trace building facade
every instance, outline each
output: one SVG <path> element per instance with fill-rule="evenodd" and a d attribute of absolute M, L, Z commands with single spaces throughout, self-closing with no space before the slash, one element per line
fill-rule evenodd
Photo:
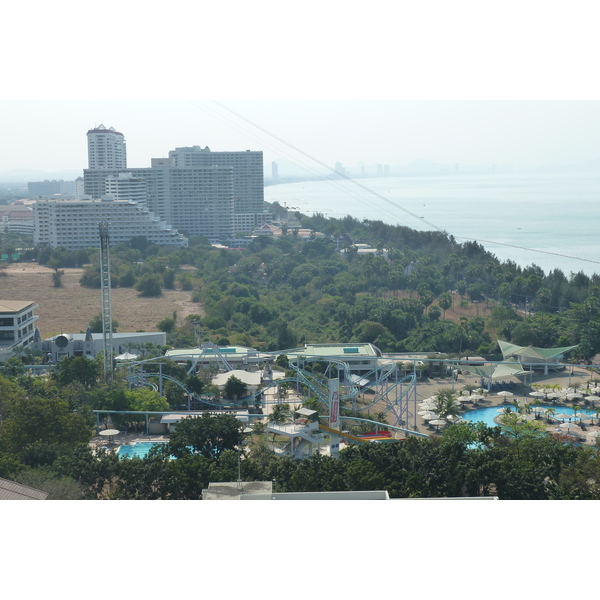
<path fill-rule="evenodd" d="M 207 147 L 193 146 L 191 147 L 181 147 L 169 152 L 169 157 L 173 162 L 173 167 L 186 168 L 231 167 L 233 171 L 234 212 L 243 214 L 264 212 L 264 189 L 263 156 L 262 151 L 225 151 L 213 152 Z"/>
<path fill-rule="evenodd" d="M 34 225 L 34 243 L 54 247 L 63 246 L 70 250 L 75 250 L 100 247 L 99 222 L 106 220 L 109 224 L 111 245 L 129 242 L 132 238 L 142 236 L 153 244 L 187 247 L 187 238 L 155 215 L 144 206 L 132 201 L 116 201 L 109 195 L 100 200 L 77 200 L 73 201 L 41 200 L 33 205 Z"/>
<path fill-rule="evenodd" d="M 271 214 L 264 211 L 263 155 L 261 151 L 223 152 L 211 152 L 209 148 L 197 146 L 177 148 L 169 152 L 168 158 L 152 159 L 150 168 L 126 168 L 123 134 L 101 127 L 88 131 L 89 168 L 84 171 L 84 194 L 92 200 L 110 194 L 117 199 L 142 201 L 144 194 L 149 210 L 187 236 L 201 236 L 213 243 L 234 239 L 236 233 L 249 234 L 256 227 L 271 221 Z M 117 142 L 124 147 L 120 155 L 117 149 Z"/>
<path fill-rule="evenodd" d="M 27 301 L 0 301 L 0 362 L 6 360 L 14 350 L 20 347 L 25 347 L 33 342 L 35 333 L 35 323 L 39 317 L 34 313 L 38 306 L 35 302 Z"/>
<path fill-rule="evenodd" d="M 30 198 L 36 198 L 57 196 L 61 196 L 67 198 L 77 198 L 76 181 L 52 180 L 45 180 L 40 182 L 28 182 L 28 194 Z"/>
<path fill-rule="evenodd" d="M 92 360 L 98 354 L 104 351 L 104 344 L 103 333 L 91 333 L 89 326 L 85 334 L 73 334 L 65 333 L 42 340 L 38 332 L 30 348 L 34 351 L 43 353 L 47 362 L 55 363 L 64 358 L 78 356 L 84 356 Z M 113 352 L 117 355 L 121 354 L 127 350 L 135 349 L 149 343 L 158 346 L 164 346 L 166 342 L 166 332 L 140 332 L 138 333 L 112 333 Z"/>
<path fill-rule="evenodd" d="M 124 135 L 116 131 L 113 127 L 107 128 L 102 124 L 96 128 L 92 129 L 87 132 L 88 147 L 88 168 L 93 170 L 116 169 L 123 169 L 127 168 L 126 152 L 126 145 Z"/>

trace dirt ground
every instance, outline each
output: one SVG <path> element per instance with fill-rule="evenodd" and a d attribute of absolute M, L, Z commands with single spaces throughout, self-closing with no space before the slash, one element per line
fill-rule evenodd
<path fill-rule="evenodd" d="M 35 301 L 39 306 L 37 312 L 39 319 L 37 324 L 43 338 L 62 333 L 72 333 L 85 332 L 89 322 L 102 311 L 101 289 L 91 289 L 80 286 L 79 282 L 83 269 L 64 269 L 61 288 L 53 288 L 52 269 L 35 264 L 27 263 L 14 263 L 1 270 L 6 275 L 0 276 L 0 299 L 14 301 Z M 141 298 L 134 288 L 116 288 L 111 289 L 112 311 L 113 319 L 119 322 L 118 332 L 157 331 L 157 322 L 169 317 L 176 311 L 178 324 L 189 314 L 202 314 L 201 305 L 191 302 L 191 292 L 175 290 L 171 291 L 163 291 L 163 296 L 159 298 Z"/>

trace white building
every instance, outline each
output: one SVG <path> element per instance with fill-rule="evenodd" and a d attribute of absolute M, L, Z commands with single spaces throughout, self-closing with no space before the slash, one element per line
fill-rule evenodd
<path fill-rule="evenodd" d="M 187 247 L 187 239 L 165 222 L 157 217 L 144 206 L 132 201 L 115 201 L 111 196 L 106 196 L 101 200 L 83 200 L 67 201 L 43 200 L 33 204 L 34 226 L 34 243 L 54 247 L 63 246 L 70 250 L 75 250 L 98 247 L 100 244 L 98 224 L 105 219 L 109 224 L 110 244 L 127 243 L 134 237 L 142 236 L 154 244 Z"/>
<path fill-rule="evenodd" d="M 105 195 L 111 196 L 116 200 L 128 200 L 136 202 L 143 205 L 147 205 L 147 187 L 146 180 L 142 177 L 136 177 L 131 173 L 120 173 L 117 175 L 108 175 L 105 180 Z"/>
<path fill-rule="evenodd" d="M 76 198 L 76 181 L 52 180 L 43 180 L 45 181 L 32 182 L 28 182 L 28 194 L 30 198 L 52 197 L 59 196 L 67 198 Z"/>
<path fill-rule="evenodd" d="M 86 333 L 75 334 L 65 333 L 42 340 L 38 330 L 30 349 L 44 353 L 46 361 L 55 363 L 66 357 L 83 356 L 92 359 L 98 354 L 104 351 L 104 339 L 102 333 L 92 334 L 89 325 Z M 112 333 L 113 352 L 118 355 L 127 350 L 142 346 L 148 343 L 158 346 L 164 346 L 166 342 L 166 332 L 137 332 L 135 333 Z"/>
<path fill-rule="evenodd" d="M 262 151 L 225 151 L 213 152 L 207 147 L 193 146 L 191 147 L 181 147 L 169 152 L 169 157 L 173 162 L 173 167 L 187 168 L 229 167 L 233 168 L 234 208 L 235 213 L 245 214 L 252 213 L 262 213 L 264 209 L 264 189 L 263 156 Z"/>
<path fill-rule="evenodd" d="M 0 363 L 7 359 L 16 348 L 27 346 L 33 342 L 35 333 L 35 323 L 39 317 L 33 313 L 39 307 L 35 302 L 27 301 L 0 301 Z"/>
<path fill-rule="evenodd" d="M 87 131 L 88 145 L 88 168 L 96 170 L 111 169 L 124 169 L 127 167 L 125 138 L 123 134 L 116 131 L 113 127 L 107 128 L 101 124 L 97 128 Z"/>
<path fill-rule="evenodd" d="M 102 127 L 88 132 L 89 157 L 89 168 L 84 171 L 84 193 L 91 198 L 98 198 L 109 193 L 117 199 L 139 200 L 143 193 L 141 181 L 145 182 L 145 192 L 148 208 L 159 217 L 187 236 L 201 236 L 214 243 L 232 239 L 236 233 L 251 233 L 254 228 L 271 221 L 271 214 L 265 211 L 264 198 L 263 155 L 261 151 L 217 152 L 197 146 L 177 148 L 169 153 L 169 158 L 152 158 L 151 168 L 126 168 L 124 150 L 121 165 L 116 160 L 99 162 L 100 141 L 106 145 L 122 135 Z M 130 178 L 131 187 L 127 190 L 127 183 L 121 180 L 125 176 Z M 116 150 L 109 156 L 116 157 Z M 137 186 L 132 185 L 137 178 Z M 108 156 L 108 150 L 102 156 Z"/>
<path fill-rule="evenodd" d="M 0 206 L 0 232 L 8 232 L 28 235 L 32 235 L 34 230 L 33 223 L 33 213 L 31 207 L 21 204 L 14 204 L 10 205 L 4 205 Z"/>

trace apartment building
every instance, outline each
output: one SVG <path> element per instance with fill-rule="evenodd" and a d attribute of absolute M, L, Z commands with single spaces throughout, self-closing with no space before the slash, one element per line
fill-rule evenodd
<path fill-rule="evenodd" d="M 174 167 L 187 168 L 229 167 L 233 168 L 234 210 L 235 214 L 261 213 L 264 209 L 264 190 L 263 157 L 262 151 L 211 151 L 209 147 L 192 146 L 176 148 L 168 153 Z"/>
<path fill-rule="evenodd" d="M 127 243 L 134 237 L 143 236 L 150 242 L 161 245 L 172 245 L 180 247 L 187 247 L 187 238 L 139 203 L 130 201 L 117 201 L 111 196 L 105 196 L 99 200 L 80 200 L 76 201 L 42 200 L 33 205 L 34 221 L 34 243 L 54 247 L 63 246 L 70 250 L 75 250 L 100 246 L 99 223 L 105 220 L 110 224 L 110 244 Z"/>
<path fill-rule="evenodd" d="M 116 130 L 112 127 L 107 128 L 102 124 L 97 127 L 87 132 L 88 148 L 88 168 L 93 170 L 116 169 L 123 169 L 127 168 L 126 152 L 126 145 L 124 135 Z"/>
<path fill-rule="evenodd" d="M 203 148 L 199 146 L 183 147 L 170 151 L 167 158 L 151 159 L 151 168 L 126 168 L 124 149 L 122 162 L 116 161 L 117 151 L 112 149 L 112 161 L 99 162 L 99 147 L 104 148 L 104 156 L 108 157 L 110 142 L 116 144 L 122 135 L 102 127 L 88 132 L 88 148 L 95 153 L 89 156 L 89 168 L 84 171 L 84 193 L 91 198 L 99 198 L 108 194 L 120 200 L 140 200 L 144 193 L 149 210 L 187 236 L 202 236 L 214 243 L 232 239 L 237 233 L 250 234 L 255 227 L 271 221 L 271 214 L 264 211 L 263 155 L 261 151 L 212 152 L 208 147 Z"/>
<path fill-rule="evenodd" d="M 34 313 L 38 306 L 35 302 L 27 301 L 6 301 L 0 300 L 0 363 L 7 359 L 16 348 L 29 345 L 34 340 L 35 328 L 35 323 L 39 317 Z"/>

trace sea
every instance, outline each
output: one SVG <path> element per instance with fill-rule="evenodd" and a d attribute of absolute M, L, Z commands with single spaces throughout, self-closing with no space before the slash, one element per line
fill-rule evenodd
<path fill-rule="evenodd" d="M 554 269 L 560 269 L 567 275 L 582 272 L 589 276 L 600 271 L 600 172 L 578 173 L 530 173 L 418 176 L 325 180 L 278 184 L 265 187 L 265 199 L 308 215 L 320 213 L 327 217 L 342 218 L 349 215 L 359 220 L 379 220 L 389 224 L 406 226 L 419 231 L 442 230 L 455 237 L 457 242 L 475 240 L 502 261 L 510 260 L 523 267 L 535 264 L 547 274 Z"/>

